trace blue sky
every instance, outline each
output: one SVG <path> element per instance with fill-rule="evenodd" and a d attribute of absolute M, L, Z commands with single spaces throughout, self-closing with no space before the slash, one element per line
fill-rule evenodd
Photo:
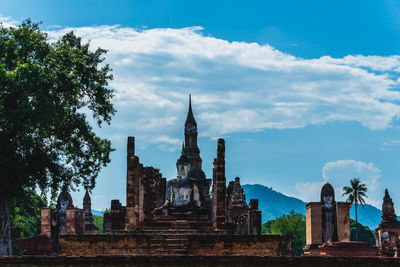
<path fill-rule="evenodd" d="M 176 175 L 175 161 L 179 156 L 187 107 L 188 94 L 192 93 L 193 107 L 200 134 L 199 142 L 205 175 L 211 177 L 212 161 L 216 153 L 216 138 L 225 137 L 227 146 L 227 180 L 240 176 L 243 183 L 258 183 L 307 201 L 316 201 L 322 184 L 328 181 L 337 189 L 337 198 L 340 199 L 340 188 L 352 178 L 359 177 L 369 186 L 369 202 L 379 208 L 384 189 L 388 188 L 395 202 L 400 204 L 400 192 L 395 190 L 400 187 L 400 130 L 399 125 L 400 103 L 399 80 L 400 68 L 400 4 L 394 1 L 225 1 L 38 1 L 3 0 L 0 9 L 0 20 L 6 25 L 14 25 L 28 17 L 41 22 L 52 40 L 72 29 L 85 40 L 90 40 L 93 47 L 99 46 L 108 49 L 107 61 L 114 70 L 115 79 L 111 84 L 116 94 L 113 101 L 118 111 L 110 126 L 97 130 L 100 135 L 111 139 L 116 150 L 112 155 L 112 163 L 100 173 L 93 195 L 93 208 L 102 210 L 109 206 L 110 200 L 118 198 L 125 204 L 126 136 L 136 136 L 137 153 L 143 163 L 159 168 L 166 178 L 171 179 Z M 80 205 L 84 192 L 75 192 L 74 201 Z"/>

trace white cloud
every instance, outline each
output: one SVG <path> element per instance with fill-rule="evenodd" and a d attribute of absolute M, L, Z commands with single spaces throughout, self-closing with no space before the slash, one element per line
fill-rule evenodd
<path fill-rule="evenodd" d="M 0 14 L 0 24 L 1 22 L 2 26 L 7 27 L 15 27 L 16 25 L 20 23 L 20 22 L 15 20 L 10 17 L 2 16 L 4 15 Z"/>
<path fill-rule="evenodd" d="M 316 202 L 320 201 L 320 193 L 322 186 L 326 183 L 324 182 L 313 182 L 315 183 L 309 182 L 305 182 L 307 183 L 295 183 L 295 188 L 298 193 L 294 196 L 303 200 L 303 201 L 310 202 Z"/>
<path fill-rule="evenodd" d="M 383 142 L 383 144 L 381 145 L 389 147 L 392 146 L 396 146 L 400 144 L 400 140 L 396 139 L 397 140 L 391 140 L 387 142 Z"/>
<path fill-rule="evenodd" d="M 109 50 L 106 59 L 113 69 L 115 79 L 110 85 L 116 90 L 114 102 L 118 111 L 111 125 L 118 128 L 119 134 L 128 134 L 148 136 L 161 133 L 171 139 L 182 138 L 182 127 L 187 108 L 187 95 L 192 92 L 194 110 L 199 126 L 200 135 L 210 137 L 225 135 L 236 132 L 258 131 L 271 128 L 280 129 L 301 128 L 308 125 L 321 124 L 332 121 L 351 121 L 358 122 L 372 130 L 388 129 L 400 113 L 400 94 L 399 89 L 400 56 L 347 56 L 343 58 L 332 58 L 328 56 L 316 59 L 307 60 L 283 53 L 268 45 L 261 45 L 256 43 L 232 42 L 203 35 L 201 26 L 178 29 L 136 29 L 114 25 L 73 28 L 49 28 L 48 33 L 52 40 L 65 33 L 72 30 L 85 40 L 90 40 L 92 48 L 101 47 Z M 168 145 L 167 139 L 158 138 L 159 142 Z"/>
<path fill-rule="evenodd" d="M 366 56 L 358 55 L 356 56 L 350 55 L 343 58 L 332 58 L 328 56 L 323 56 L 320 60 L 326 63 L 331 63 L 341 65 L 346 65 L 356 67 L 361 67 L 371 69 L 371 70 L 384 72 L 385 71 L 392 71 L 399 72 L 400 60 L 400 56 L 381 57 L 379 56 Z"/>
<path fill-rule="evenodd" d="M 326 163 L 322 170 L 322 181 L 313 183 L 298 183 L 295 185 L 299 197 L 306 201 L 319 201 L 320 197 L 319 196 L 322 185 L 329 182 L 334 187 L 337 200 L 344 201 L 345 199 L 342 195 L 343 192 L 342 187 L 350 185 L 350 180 L 354 178 L 359 178 L 362 182 L 366 184 L 368 190 L 366 202 L 377 207 L 379 207 L 381 203 L 382 194 L 379 181 L 382 175 L 381 170 L 372 163 L 367 163 L 350 159 L 348 160 L 340 160 Z"/>
<path fill-rule="evenodd" d="M 322 174 L 323 178 L 327 181 L 331 181 L 335 187 L 340 188 L 340 194 L 342 194 L 342 187 L 349 184 L 350 179 L 356 178 L 360 178 L 361 181 L 365 183 L 367 187 L 369 192 L 376 192 L 379 186 L 379 180 L 381 176 L 381 170 L 372 163 L 367 163 L 359 161 L 351 160 L 338 160 L 338 161 L 326 163 L 322 170 Z"/>

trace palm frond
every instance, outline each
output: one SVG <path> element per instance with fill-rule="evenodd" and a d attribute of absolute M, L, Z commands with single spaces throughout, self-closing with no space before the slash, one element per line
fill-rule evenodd
<path fill-rule="evenodd" d="M 364 208 L 365 203 L 366 205 L 365 199 L 368 196 L 366 195 L 367 189 L 366 184 L 361 182 L 360 178 L 354 178 L 350 180 L 350 187 L 346 186 L 343 187 L 343 192 L 342 196 L 348 196 L 346 202 L 351 203 L 357 202 Z"/>
<path fill-rule="evenodd" d="M 358 195 L 363 197 L 367 197 L 365 193 L 366 192 L 358 192 Z"/>
<path fill-rule="evenodd" d="M 364 208 L 364 206 L 366 203 L 364 199 L 365 198 L 359 197 L 358 196 L 358 200 L 362 207 Z"/>
<path fill-rule="evenodd" d="M 344 186 L 343 189 L 344 192 L 343 192 L 342 196 L 348 195 L 352 193 L 353 193 L 353 189 L 350 187 Z"/>
<path fill-rule="evenodd" d="M 351 203 L 353 203 L 355 198 L 354 199 L 354 195 L 349 195 L 346 201 L 346 202 Z"/>

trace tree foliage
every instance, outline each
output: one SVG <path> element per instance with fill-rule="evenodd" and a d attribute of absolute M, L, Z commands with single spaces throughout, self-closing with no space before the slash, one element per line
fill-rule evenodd
<path fill-rule="evenodd" d="M 105 50 L 101 49 L 89 50 L 89 43 L 83 43 L 72 31 L 60 37 L 57 41 L 51 43 L 46 33 L 40 30 L 39 25 L 27 20 L 17 27 L 5 27 L 0 24 L 0 181 L 0 256 L 12 254 L 11 245 L 9 211 L 10 202 L 26 197 L 33 188 L 39 188 L 43 194 L 50 191 L 53 200 L 59 189 L 63 191 L 82 185 L 90 189 L 95 186 L 95 180 L 101 168 L 110 162 L 111 142 L 96 135 L 86 116 L 91 115 L 99 128 L 105 121 L 108 125 L 115 111 L 111 102 L 112 90 L 108 88 L 108 82 L 112 79 L 111 70 L 108 65 L 103 63 Z"/>
<path fill-rule="evenodd" d="M 40 234 L 41 228 L 41 208 L 46 207 L 47 203 L 46 199 L 42 196 L 39 196 L 33 189 L 28 190 L 25 198 L 18 198 L 13 200 L 10 205 L 10 219 L 13 239 L 22 238 L 33 236 Z"/>
<path fill-rule="evenodd" d="M 368 226 L 365 226 L 356 221 L 352 219 L 350 219 L 350 240 L 355 241 L 359 241 L 368 242 L 372 244 L 374 246 L 376 246 L 376 242 L 375 240 L 374 233 L 370 230 Z"/>
<path fill-rule="evenodd" d="M 52 43 L 44 32 L 40 30 L 39 25 L 27 20 L 18 27 L 0 27 L 0 148 L 0 176 L 1 180 L 0 195 L 8 199 L 22 195 L 31 188 L 38 186 L 44 193 L 49 189 L 54 197 L 59 188 L 65 189 L 80 185 L 92 188 L 95 184 L 95 180 L 101 167 L 110 162 L 109 154 L 112 150 L 110 141 L 96 136 L 87 118 L 88 113 L 92 116 L 100 127 L 103 122 L 109 123 L 115 111 L 110 101 L 112 97 L 112 90 L 108 88 L 108 82 L 112 77 L 109 66 L 103 63 L 105 50 L 99 48 L 93 51 L 72 32 L 66 34 L 57 41 Z"/>
<path fill-rule="evenodd" d="M 94 215 L 93 214 L 94 224 L 97 228 L 98 230 L 98 234 L 102 234 L 104 233 L 103 228 L 103 226 L 104 216 Z"/>
<path fill-rule="evenodd" d="M 304 245 L 305 247 L 306 231 L 306 227 L 305 216 L 300 213 L 296 213 L 292 210 L 288 215 L 284 214 L 284 215 L 278 218 L 265 222 L 262 226 L 262 234 L 277 234 L 282 236 L 291 233 L 293 238 L 293 250 L 295 255 L 299 255 L 303 250 Z"/>

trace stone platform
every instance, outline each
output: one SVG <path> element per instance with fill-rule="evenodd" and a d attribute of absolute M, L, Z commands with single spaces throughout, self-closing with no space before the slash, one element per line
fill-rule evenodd
<path fill-rule="evenodd" d="M 332 242 L 321 244 L 323 245 L 306 246 L 304 250 L 304 256 L 320 256 L 341 257 L 377 257 L 377 252 L 378 254 L 377 248 L 372 246 L 369 242 L 362 242 L 350 241 L 348 242 Z"/>
<path fill-rule="evenodd" d="M 199 231 L 190 234 L 185 231 L 168 230 L 160 232 L 154 232 L 150 231 L 132 234 L 94 235 L 64 235 L 60 236 L 60 243 L 62 250 L 59 255 L 68 256 L 87 256 L 110 255 L 124 255 L 128 256 L 143 255 L 185 256 L 189 255 L 208 256 L 235 256 L 280 256 L 282 252 L 281 237 L 277 235 L 247 236 L 215 234 L 213 235 L 207 232 L 199 235 Z"/>

